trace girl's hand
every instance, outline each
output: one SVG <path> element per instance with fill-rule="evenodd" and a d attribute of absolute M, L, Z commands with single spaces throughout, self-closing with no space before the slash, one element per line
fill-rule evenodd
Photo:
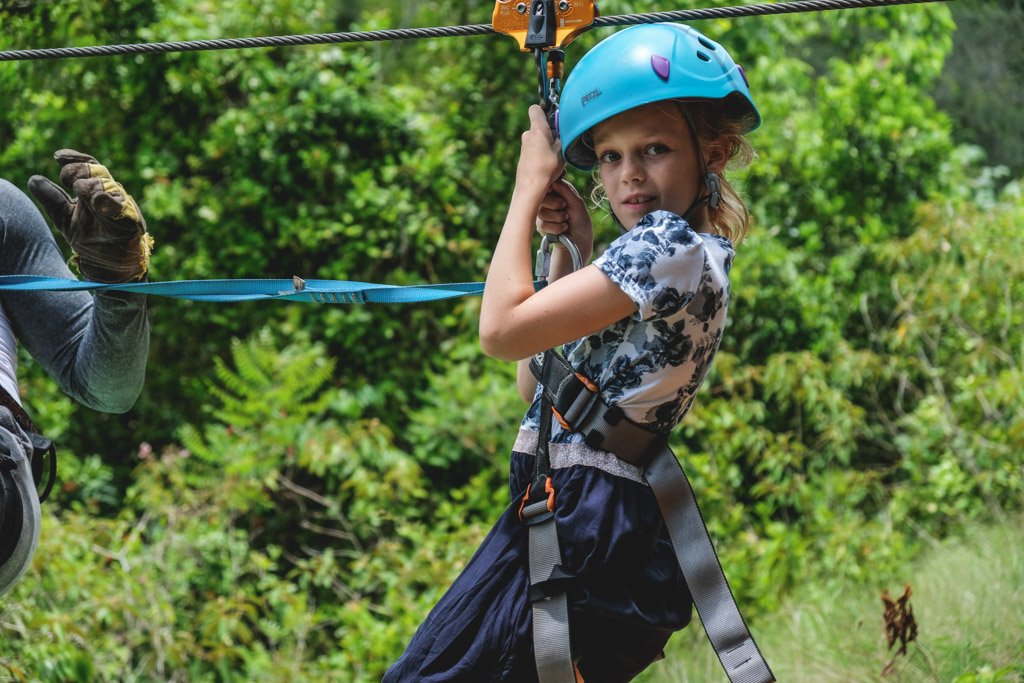
<path fill-rule="evenodd" d="M 541 204 L 537 214 L 536 226 L 538 233 L 556 235 L 566 234 L 580 250 L 584 258 L 584 263 L 588 262 L 593 242 L 593 229 L 592 222 L 584 201 L 574 186 L 563 177 L 554 182 Z"/>
<path fill-rule="evenodd" d="M 561 176 L 564 170 L 564 162 L 559 154 L 560 146 L 558 140 L 553 139 L 551 130 L 547 122 L 546 115 L 539 105 L 531 105 L 529 109 L 530 129 L 522 134 L 521 152 L 516 175 L 516 185 L 518 189 L 544 194 L 555 180 Z"/>

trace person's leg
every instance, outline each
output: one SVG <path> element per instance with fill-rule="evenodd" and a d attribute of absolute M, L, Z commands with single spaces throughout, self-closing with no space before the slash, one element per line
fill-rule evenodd
<path fill-rule="evenodd" d="M 0 301 L 19 341 L 70 396 L 94 409 L 120 413 L 130 408 L 141 391 L 149 347 L 149 330 L 145 296 L 125 293 L 99 293 L 94 297 L 86 292 L 1 292 Z M 0 275 L 26 274 L 65 278 L 73 278 L 45 220 L 27 195 L 0 178 Z"/>
<path fill-rule="evenodd" d="M 465 568 L 420 626 L 402 655 L 387 671 L 382 683 L 459 683 L 471 681 L 494 683 L 529 683 L 536 680 L 531 638 L 526 555 L 527 535 L 514 507 L 510 507 L 499 519 Z"/>

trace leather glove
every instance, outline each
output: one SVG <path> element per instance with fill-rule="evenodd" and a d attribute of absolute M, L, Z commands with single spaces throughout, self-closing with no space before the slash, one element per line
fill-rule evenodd
<path fill-rule="evenodd" d="M 61 165 L 60 177 L 62 184 L 74 193 L 75 199 L 48 178 L 36 175 L 29 178 L 28 189 L 45 210 L 57 228 L 65 236 L 73 251 L 71 264 L 76 265 L 83 278 L 96 282 L 119 283 L 140 280 L 147 275 L 153 239 L 147 232 L 145 221 L 135 201 L 111 175 L 109 171 L 92 156 L 68 149 L 56 151 L 54 157 Z"/>

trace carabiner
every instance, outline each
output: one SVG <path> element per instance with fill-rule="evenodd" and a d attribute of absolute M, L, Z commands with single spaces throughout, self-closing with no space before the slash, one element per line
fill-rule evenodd
<path fill-rule="evenodd" d="M 554 240 L 560 242 L 569 252 L 572 261 L 574 273 L 582 267 L 582 261 L 581 254 L 577 246 L 565 235 L 554 236 L 549 234 L 544 234 L 539 248 L 536 255 L 535 268 L 535 278 L 546 283 L 550 269 L 551 251 L 554 245 Z"/>

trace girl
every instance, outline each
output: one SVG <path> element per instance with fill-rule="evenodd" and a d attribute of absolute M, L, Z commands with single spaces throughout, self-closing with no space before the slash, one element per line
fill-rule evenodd
<path fill-rule="evenodd" d="M 553 141 L 543 111 L 531 106 L 508 215 L 489 267 L 480 320 L 481 346 L 488 355 L 518 361 L 562 344 L 571 366 L 598 386 L 603 400 L 622 409 L 629 421 L 665 434 L 686 414 L 717 349 L 725 323 L 734 240 L 742 239 L 747 225 L 747 209 L 722 175 L 728 161 L 749 150 L 742 136 L 760 124 L 743 72 L 722 47 L 685 25 L 661 24 L 625 29 L 602 42 L 580 61 L 568 79 L 561 99 L 561 141 Z M 563 569 L 573 576 L 567 591 L 576 676 L 587 681 L 628 681 L 659 657 L 670 634 L 690 622 L 692 602 L 654 499 L 640 468 L 587 444 L 581 435 L 553 423 L 548 443 L 555 497 L 554 512 Z M 542 417 L 536 382 L 520 362 L 519 391 L 532 402 L 512 451 L 510 486 L 513 501 L 460 576 L 418 630 L 403 656 L 389 669 L 384 681 L 536 681 L 529 594 L 528 533 L 517 508 L 528 485 Z M 562 175 L 565 160 L 581 170 L 595 167 L 613 216 L 624 231 L 595 262 L 572 273 L 565 252 L 553 255 L 550 285 L 535 294 L 530 266 L 533 229 L 569 236 L 588 262 L 594 235 L 584 202 Z"/>

